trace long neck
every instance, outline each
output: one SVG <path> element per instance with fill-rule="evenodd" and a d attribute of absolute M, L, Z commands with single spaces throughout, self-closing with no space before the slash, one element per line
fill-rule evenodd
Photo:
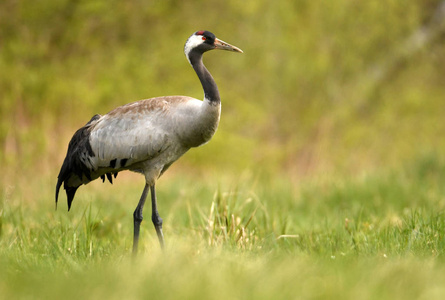
<path fill-rule="evenodd" d="M 213 104 L 219 104 L 221 100 L 220 99 L 218 88 L 211 74 L 204 65 L 202 61 L 202 57 L 203 53 L 196 51 L 192 50 L 189 54 L 189 60 L 196 73 L 199 78 L 202 85 L 204 91 L 205 99 L 209 100 Z"/>

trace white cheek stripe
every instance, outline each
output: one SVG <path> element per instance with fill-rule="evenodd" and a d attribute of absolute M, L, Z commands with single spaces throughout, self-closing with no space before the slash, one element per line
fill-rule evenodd
<path fill-rule="evenodd" d="M 189 54 L 192 49 L 198 46 L 204 42 L 204 41 L 200 35 L 193 35 L 191 36 L 190 36 L 186 43 L 184 47 L 184 52 L 188 61 L 189 61 L 190 64 Z"/>

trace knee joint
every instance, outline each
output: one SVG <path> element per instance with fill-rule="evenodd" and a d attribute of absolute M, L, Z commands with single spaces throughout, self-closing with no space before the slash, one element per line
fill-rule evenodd
<path fill-rule="evenodd" d="M 152 221 L 155 226 L 161 226 L 163 222 L 162 218 L 158 215 L 157 214 L 153 214 L 152 217 Z"/>
<path fill-rule="evenodd" d="M 134 212 L 133 215 L 134 221 L 141 222 L 142 222 L 143 218 L 143 216 Z"/>

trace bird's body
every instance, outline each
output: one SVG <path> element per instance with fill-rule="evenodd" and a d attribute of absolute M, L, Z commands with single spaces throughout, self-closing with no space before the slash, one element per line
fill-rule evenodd
<path fill-rule="evenodd" d="M 74 196 L 79 186 L 86 184 L 100 177 L 105 181 L 105 175 L 111 183 L 112 176 L 116 177 L 118 172 L 125 170 L 129 170 L 141 173 L 145 176 L 146 184 L 141 198 L 134 214 L 135 223 L 134 252 L 136 252 L 139 234 L 139 226 L 142 219 L 142 210 L 149 188 L 151 189 L 153 214 L 152 218 L 162 247 L 163 244 L 162 221 L 157 213 L 155 192 L 154 188 L 156 181 L 165 171 L 168 167 L 191 148 L 199 146 L 209 141 L 216 131 L 220 120 L 221 104 L 217 87 L 212 77 L 205 67 L 202 62 L 202 55 L 206 50 L 219 49 L 241 52 L 241 50 L 217 39 L 210 33 L 206 31 L 198 31 L 191 36 L 187 42 L 184 50 L 187 58 L 199 77 L 204 90 L 205 96 L 203 101 L 185 96 L 170 96 L 153 98 L 130 103 L 119 107 L 102 116 L 97 114 L 84 126 L 75 133 L 69 144 L 67 155 L 60 171 L 56 188 L 56 204 L 59 190 L 63 182 L 67 195 L 68 209 L 70 209 Z"/>
<path fill-rule="evenodd" d="M 153 184 L 160 175 L 175 161 L 192 147 L 200 146 L 210 140 L 218 126 L 220 114 L 220 105 L 214 105 L 209 102 L 183 96 L 171 96 L 148 99 L 128 104 L 117 108 L 103 116 L 97 115 L 80 130 L 77 139 L 79 144 L 78 151 L 75 156 L 85 168 L 81 168 L 82 176 L 72 172 L 67 179 L 67 186 L 80 186 L 107 174 L 114 175 L 123 170 L 128 170 L 143 173 L 149 183 Z"/>

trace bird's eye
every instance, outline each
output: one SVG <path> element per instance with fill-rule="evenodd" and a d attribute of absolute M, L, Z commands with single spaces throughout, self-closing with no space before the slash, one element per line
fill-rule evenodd
<path fill-rule="evenodd" d="M 207 39 L 204 35 L 202 38 L 202 40 L 206 40 Z"/>

